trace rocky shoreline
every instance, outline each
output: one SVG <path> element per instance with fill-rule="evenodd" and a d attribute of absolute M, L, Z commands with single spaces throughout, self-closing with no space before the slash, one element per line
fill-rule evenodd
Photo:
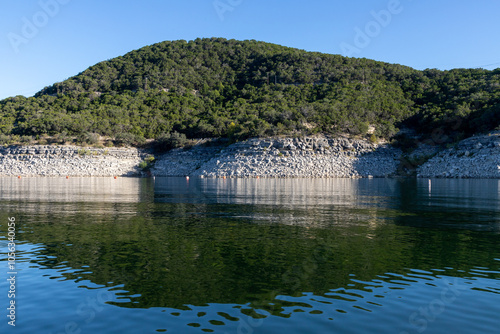
<path fill-rule="evenodd" d="M 189 150 L 179 149 L 171 151 L 158 158 L 152 173 L 157 176 L 187 176 L 210 177 L 340 177 L 348 178 L 363 177 L 386 177 L 396 172 L 401 151 L 387 145 L 377 145 L 361 140 L 342 138 L 306 137 L 304 138 L 295 138 L 251 139 L 224 147 L 197 146 Z"/>
<path fill-rule="evenodd" d="M 85 148 L 73 146 L 13 146 L 0 148 L 0 176 L 25 176 L 29 177 L 40 176 L 48 176 L 52 177 L 63 176 L 137 176 L 141 174 L 138 165 L 143 159 L 146 154 L 137 149 L 131 148 L 126 149 L 114 148 L 105 149 L 93 148 Z"/>
<path fill-rule="evenodd" d="M 334 138 L 316 136 L 297 138 L 255 138 L 229 145 L 200 143 L 191 147 L 175 149 L 161 155 L 156 155 L 155 165 L 147 171 L 138 166 L 149 155 L 148 151 L 131 148 L 85 148 L 73 146 L 13 146 L 0 148 L 0 176 L 54 176 L 176 176 L 244 178 L 266 177 L 281 178 L 334 178 L 391 177 L 398 176 L 401 163 L 407 157 L 400 150 L 389 145 L 372 143 L 366 140 L 342 137 Z M 457 178 L 500 178 L 500 131 L 487 135 L 472 137 L 462 141 L 453 147 L 440 151 L 422 165 L 416 169 L 417 177 L 432 178 L 436 177 Z"/>
<path fill-rule="evenodd" d="M 455 146 L 441 151 L 417 169 L 417 177 L 428 178 L 500 178 L 500 131 L 498 132 L 493 132 L 487 135 L 476 136 L 468 138 L 459 142 Z"/>

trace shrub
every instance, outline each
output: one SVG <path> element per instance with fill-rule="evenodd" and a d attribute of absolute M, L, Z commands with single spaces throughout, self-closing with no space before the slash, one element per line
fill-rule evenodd
<path fill-rule="evenodd" d="M 65 144 L 66 142 L 70 140 L 70 137 L 69 137 L 67 132 L 65 131 L 63 131 L 55 136 L 56 141 L 61 144 Z"/>
<path fill-rule="evenodd" d="M 87 144 L 94 145 L 98 143 L 99 141 L 99 134 L 95 133 L 87 132 L 78 136 L 77 141 L 78 142 L 82 144 Z M 64 137 L 60 139 L 62 140 L 60 141 L 64 140 L 64 143 L 67 137 Z"/>
<path fill-rule="evenodd" d="M 175 131 L 170 133 L 161 135 L 157 138 L 154 147 L 159 151 L 167 151 L 169 150 L 187 145 L 188 141 L 185 135 L 181 133 Z"/>
<path fill-rule="evenodd" d="M 31 144 L 33 141 L 34 140 L 32 136 L 21 136 L 20 138 L 20 142 L 26 144 Z"/>
<path fill-rule="evenodd" d="M 97 144 L 99 142 L 99 138 L 100 138 L 99 134 L 95 133 L 91 133 L 87 132 L 85 136 L 86 136 L 86 142 L 93 145 Z"/>
<path fill-rule="evenodd" d="M 144 171 L 148 171 L 154 166 L 155 160 L 154 156 L 147 156 L 146 159 L 140 162 L 138 167 Z"/>
<path fill-rule="evenodd" d="M 21 141 L 21 137 L 18 135 L 12 135 L 10 136 L 11 138 L 10 142 L 13 143 L 20 143 Z"/>
<path fill-rule="evenodd" d="M 4 134 L 0 134 L 0 144 L 4 145 L 5 144 L 9 144 L 11 139 L 10 136 Z"/>
<path fill-rule="evenodd" d="M 88 149 L 79 149 L 78 152 L 79 155 L 82 156 L 90 155 L 91 153 L 92 152 Z"/>
<path fill-rule="evenodd" d="M 136 139 L 134 134 L 128 133 L 120 133 L 115 136 L 115 138 L 114 143 L 119 146 L 130 146 L 134 144 Z"/>
<path fill-rule="evenodd" d="M 145 144 L 146 140 L 142 135 L 136 135 L 132 133 L 120 133 L 115 136 L 114 144 L 120 146 L 139 146 Z"/>

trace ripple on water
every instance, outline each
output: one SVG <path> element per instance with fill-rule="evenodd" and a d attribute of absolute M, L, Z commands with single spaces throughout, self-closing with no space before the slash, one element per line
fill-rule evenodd
<path fill-rule="evenodd" d="M 288 193 L 282 191 L 282 185 L 295 184 L 294 180 L 280 180 L 274 188 L 255 188 L 264 192 L 264 203 L 259 203 L 260 195 L 249 195 L 235 188 L 229 191 L 215 181 L 201 181 L 210 191 L 195 188 L 194 179 L 189 190 L 193 196 L 180 199 L 180 206 L 160 197 L 147 203 L 138 203 L 117 193 L 109 196 L 87 197 L 84 202 L 64 203 L 66 195 L 54 202 L 47 202 L 46 197 L 26 202 L 17 197 L 1 203 L 9 210 L 16 210 L 26 221 L 19 236 L 34 243 L 19 242 L 19 302 L 21 313 L 18 333 L 62 333 L 66 324 L 77 324 L 74 332 L 91 333 L 167 332 L 172 333 L 331 333 L 444 332 L 497 333 L 499 328 L 500 300 L 500 266 L 498 230 L 498 187 L 488 194 L 487 210 L 460 208 L 465 214 L 445 208 L 456 200 L 433 192 L 432 196 L 441 198 L 433 203 L 419 201 L 420 192 L 407 191 L 398 181 L 384 180 L 358 181 L 366 188 L 360 193 L 356 183 L 331 181 L 323 192 L 324 198 L 313 196 L 321 182 L 300 181 L 308 190 L 304 194 L 298 186 Z M 283 285 L 280 275 L 295 264 L 299 270 L 291 272 L 291 281 Z M 187 298 L 192 291 L 203 293 L 203 298 Z M 198 274 L 207 280 L 192 280 L 193 284 L 182 285 Z M 320 248 L 316 255 L 305 261 L 310 250 Z M 8 282 L 0 280 L 0 292 L 5 290 Z M 6 247 L 6 238 L 0 235 L 0 247 Z M 195 290 L 206 282 L 210 282 L 205 289 Z M 193 267 L 197 270 L 176 270 L 175 265 L 182 269 Z M 163 280 L 167 275 L 176 279 Z M 468 221 L 476 218 L 480 224 Z M 226 299 L 216 299 L 226 293 Z M 389 181 L 392 187 L 383 187 Z"/>

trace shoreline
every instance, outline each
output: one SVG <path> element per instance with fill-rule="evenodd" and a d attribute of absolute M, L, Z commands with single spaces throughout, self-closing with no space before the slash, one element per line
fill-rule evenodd
<path fill-rule="evenodd" d="M 0 177 L 146 177 L 150 176 L 161 177 L 240 178 L 394 178 L 409 176 L 401 174 L 401 164 L 407 159 L 413 159 L 421 155 L 429 154 L 428 148 L 419 148 L 409 155 L 388 144 L 375 144 L 363 139 L 333 138 L 321 136 L 293 138 L 254 138 L 228 145 L 210 145 L 198 144 L 188 148 L 179 148 L 160 155 L 155 155 L 155 164 L 148 170 L 141 169 L 138 165 L 151 155 L 149 151 L 135 148 L 84 148 L 76 146 L 49 146 L 45 145 L 0 147 Z M 430 159 L 417 168 L 413 177 L 424 178 L 474 178 L 500 179 L 500 131 L 489 134 L 468 138 L 447 149 L 432 151 Z"/>
<path fill-rule="evenodd" d="M 0 148 L 0 176 L 42 177 L 75 176 L 138 176 L 140 172 L 137 167 L 139 163 L 143 160 L 145 153 L 140 150 L 133 148 L 86 148 L 74 146 L 57 146 L 37 145 L 35 146 L 12 146 Z"/>
<path fill-rule="evenodd" d="M 214 178 L 221 177 L 232 178 L 236 177 L 245 178 L 266 177 L 291 178 L 299 177 L 306 178 L 347 178 L 370 177 L 387 177 L 396 171 L 399 161 L 400 151 L 387 145 L 375 145 L 364 140 L 341 138 L 318 137 L 251 139 L 224 147 L 196 146 L 189 150 L 179 149 L 173 150 L 159 157 L 152 171 L 154 176 L 188 176 Z"/>

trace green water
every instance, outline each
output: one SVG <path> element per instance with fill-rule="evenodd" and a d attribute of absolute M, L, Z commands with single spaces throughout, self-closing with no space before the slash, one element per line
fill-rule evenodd
<path fill-rule="evenodd" d="M 1 229 L 2 277 L 7 277 L 7 217 L 16 217 L 17 260 L 16 329 L 7 324 L 8 284 L 3 278 L 0 284 L 0 301 L 4 307 L 0 325 L 2 332 L 35 333 L 346 333 L 500 333 L 500 181 L 486 180 L 292 179 L 227 180 L 170 178 L 151 179 L 71 178 L 24 179 L 0 178 Z"/>

